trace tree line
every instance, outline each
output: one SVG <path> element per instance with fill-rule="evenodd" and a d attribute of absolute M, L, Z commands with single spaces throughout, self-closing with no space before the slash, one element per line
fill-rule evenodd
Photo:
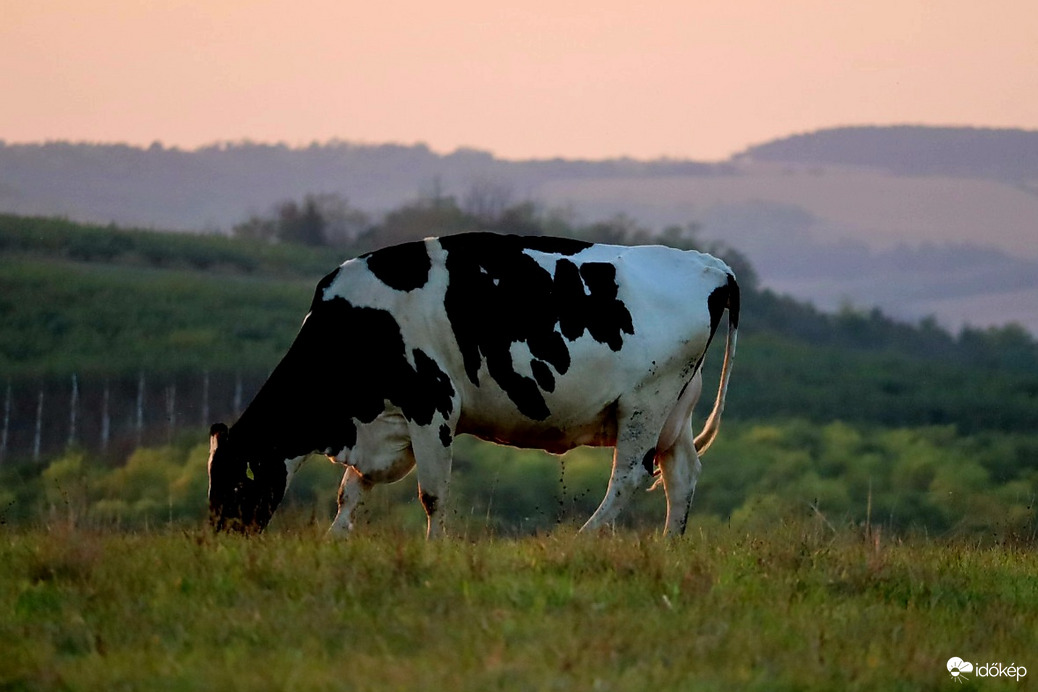
<path fill-rule="evenodd" d="M 289 199 L 278 203 L 266 215 L 254 215 L 232 227 L 234 237 L 265 242 L 341 248 L 345 254 L 355 256 L 378 248 L 421 239 L 434 235 L 445 235 L 479 230 L 518 235 L 546 235 L 578 238 L 592 242 L 626 245 L 657 243 L 685 249 L 700 249 L 724 257 L 736 270 L 742 285 L 750 289 L 757 286 L 757 277 L 749 261 L 735 249 L 718 242 L 706 242 L 700 238 L 698 224 L 674 225 L 655 231 L 622 214 L 592 222 L 582 222 L 564 209 L 546 208 L 532 201 L 516 201 L 509 185 L 484 181 L 472 185 L 460 198 L 443 193 L 436 184 L 426 195 L 391 210 L 377 219 L 350 204 L 348 198 L 335 194 L 307 194 L 300 200 Z"/>

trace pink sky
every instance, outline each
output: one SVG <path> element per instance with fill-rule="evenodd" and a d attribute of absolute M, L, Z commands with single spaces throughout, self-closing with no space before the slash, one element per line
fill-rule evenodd
<path fill-rule="evenodd" d="M 876 0 L 850 3 L 837 0 L 647 0 L 536 0 L 508 3 L 479 0 L 377 0 L 210 0 L 206 3 L 170 0 L 0 0 L 0 138 L 12 143 L 56 139 L 192 146 L 241 139 L 302 144 L 336 138 L 356 142 L 423 142 L 443 153 L 468 145 L 509 158 L 634 156 L 721 159 L 755 142 L 823 127 L 848 124 L 950 124 L 1038 129 L 1038 7 L 1033 0 Z"/>

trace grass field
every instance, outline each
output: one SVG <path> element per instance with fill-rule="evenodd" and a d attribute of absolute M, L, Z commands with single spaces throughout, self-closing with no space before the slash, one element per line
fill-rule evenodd
<path fill-rule="evenodd" d="M 416 532 L 370 527 L 346 543 L 325 541 L 320 529 L 300 522 L 257 538 L 214 537 L 202 529 L 103 533 L 71 528 L 0 529 L 0 689 L 295 690 L 677 690 L 784 689 L 883 690 L 949 689 L 955 682 L 946 669 L 948 658 L 1029 668 L 1021 679 L 971 676 L 965 684 L 978 690 L 1027 689 L 1038 674 L 1038 555 L 1033 546 L 919 539 L 895 540 L 807 518 L 747 532 L 716 522 L 694 527 L 676 542 L 628 532 L 589 538 L 561 526 L 549 535 L 519 539 L 484 537 L 426 544 Z"/>

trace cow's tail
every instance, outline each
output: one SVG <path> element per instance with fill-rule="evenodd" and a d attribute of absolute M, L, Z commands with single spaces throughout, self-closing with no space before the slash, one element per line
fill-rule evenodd
<path fill-rule="evenodd" d="M 704 454 L 714 441 L 719 430 L 736 349 L 740 302 L 740 290 L 733 274 L 728 274 L 726 286 L 719 289 L 710 297 L 710 306 L 711 318 L 715 329 L 719 322 L 721 313 L 726 307 L 728 311 L 728 331 L 724 358 L 720 378 L 720 384 L 714 406 L 699 435 L 695 436 L 694 443 L 698 455 Z"/>

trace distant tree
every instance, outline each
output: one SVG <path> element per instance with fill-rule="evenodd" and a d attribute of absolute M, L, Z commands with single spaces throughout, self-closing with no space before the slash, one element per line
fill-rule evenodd
<path fill-rule="evenodd" d="M 349 246 L 368 231 L 371 225 L 369 217 L 361 210 L 351 207 L 346 198 L 335 194 L 305 195 L 301 203 L 293 200 L 287 200 L 277 204 L 269 217 L 254 216 L 232 228 L 233 236 L 272 242 L 281 242 L 317 246 L 331 245 L 340 246 Z"/>
<path fill-rule="evenodd" d="M 597 222 L 582 228 L 578 232 L 579 236 L 586 240 L 591 242 L 621 245 L 637 245 L 652 242 L 652 232 L 639 225 L 633 218 L 621 213 L 605 221 Z"/>
<path fill-rule="evenodd" d="M 967 327 L 962 330 L 959 339 L 961 345 L 970 355 L 970 362 L 980 367 L 1001 368 L 1034 372 L 1038 371 L 1038 343 L 1024 327 L 1014 322 L 1003 326 L 982 329 Z"/>
<path fill-rule="evenodd" d="M 348 198 L 338 195 L 328 193 L 308 196 L 320 213 L 324 223 L 323 232 L 325 243 L 334 246 L 349 246 L 370 229 L 372 225 L 371 219 L 365 212 L 350 205 Z"/>
<path fill-rule="evenodd" d="M 324 233 L 325 223 L 317 204 L 312 196 L 307 196 L 301 206 L 292 200 L 282 203 L 278 209 L 278 239 L 285 242 L 314 246 L 326 245 Z"/>
<path fill-rule="evenodd" d="M 245 221 L 235 225 L 232 229 L 232 235 L 235 237 L 250 240 L 256 240 L 268 242 L 273 242 L 277 239 L 278 231 L 277 221 L 275 218 L 252 215 Z"/>
<path fill-rule="evenodd" d="M 403 206 L 388 213 L 381 222 L 372 228 L 365 239 L 368 249 L 387 246 L 420 239 L 431 236 L 441 236 L 479 229 L 479 222 L 472 216 L 463 212 L 453 197 L 440 195 L 435 197 L 427 197 Z"/>
<path fill-rule="evenodd" d="M 462 198 L 461 208 L 464 213 L 475 218 L 479 222 L 488 228 L 498 224 L 506 212 L 516 208 L 511 205 L 513 194 L 513 188 L 508 183 L 498 182 L 488 179 L 481 179 L 474 182 Z"/>
<path fill-rule="evenodd" d="M 701 225 L 693 222 L 683 226 L 679 225 L 671 225 L 664 228 L 658 236 L 658 240 L 661 244 L 680 249 L 689 250 L 703 248 L 703 243 L 699 237 L 699 233 L 701 229 Z"/>
<path fill-rule="evenodd" d="M 523 202 L 503 209 L 489 229 L 497 232 L 528 236 L 549 235 L 548 222 L 542 215 L 536 205 L 532 202 Z M 561 233 L 564 235 L 572 234 L 570 229 L 566 229 L 569 233 Z"/>

